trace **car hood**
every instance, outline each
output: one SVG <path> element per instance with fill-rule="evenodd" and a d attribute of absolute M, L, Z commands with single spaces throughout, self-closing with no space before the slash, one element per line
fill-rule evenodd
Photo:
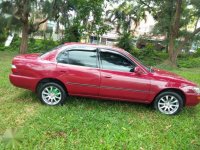
<path fill-rule="evenodd" d="M 165 78 L 171 80 L 178 80 L 186 84 L 188 84 L 192 86 L 196 86 L 196 84 L 178 75 L 174 73 L 168 71 L 155 68 L 153 68 L 154 72 L 154 75 Z"/>

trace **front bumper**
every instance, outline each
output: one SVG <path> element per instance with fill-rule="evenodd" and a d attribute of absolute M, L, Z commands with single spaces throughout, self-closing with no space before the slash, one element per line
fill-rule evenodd
<path fill-rule="evenodd" d="M 198 94 L 187 94 L 186 97 L 186 106 L 194 106 L 200 103 L 200 95 Z"/>

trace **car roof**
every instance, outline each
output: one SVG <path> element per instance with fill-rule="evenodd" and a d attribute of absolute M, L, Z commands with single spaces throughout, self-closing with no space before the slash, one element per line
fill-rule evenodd
<path fill-rule="evenodd" d="M 113 46 L 102 45 L 92 44 L 85 43 L 73 42 L 69 42 L 71 43 L 66 43 L 63 45 L 70 46 L 76 46 L 74 47 L 78 46 L 89 47 L 95 48 L 108 49 L 116 50 L 117 51 L 125 53 L 124 52 L 126 53 L 126 51 L 120 48 Z"/>

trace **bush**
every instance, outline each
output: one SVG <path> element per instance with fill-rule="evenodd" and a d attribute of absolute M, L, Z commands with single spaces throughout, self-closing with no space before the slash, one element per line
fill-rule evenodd
<path fill-rule="evenodd" d="M 59 45 L 59 43 L 52 40 L 43 40 L 33 39 L 29 39 L 28 48 L 28 53 L 41 53 L 49 50 Z M 17 37 L 15 37 L 12 42 L 10 46 L 9 47 L 5 47 L 4 44 L 0 44 L 0 51 L 19 51 L 19 50 L 21 39 Z"/>
<path fill-rule="evenodd" d="M 200 48 L 198 48 L 196 53 L 194 53 L 195 58 L 196 57 L 200 57 Z"/>
<path fill-rule="evenodd" d="M 132 37 L 131 33 L 124 33 L 118 38 L 117 42 L 118 41 L 117 45 L 115 45 L 129 52 L 131 52 L 134 48 L 133 39 L 133 35 Z"/>
<path fill-rule="evenodd" d="M 168 55 L 167 53 L 160 51 L 158 51 L 154 50 L 154 46 L 152 44 L 148 44 L 144 49 L 140 49 L 134 48 L 131 52 L 131 54 L 139 59 L 140 61 L 149 66 L 154 66 L 158 64 L 163 62 L 163 61 L 167 59 Z"/>
<path fill-rule="evenodd" d="M 6 48 L 8 48 L 8 50 L 13 51 L 19 51 L 21 39 L 19 37 L 15 36 L 10 46 Z"/>
<path fill-rule="evenodd" d="M 200 67 L 200 57 L 195 58 L 189 57 L 186 59 L 179 59 L 178 62 L 178 66 L 180 67 L 187 68 L 191 68 Z"/>
<path fill-rule="evenodd" d="M 29 42 L 28 52 L 33 53 L 38 53 L 45 52 L 59 45 L 59 43 L 52 40 L 39 40 L 31 39 Z"/>

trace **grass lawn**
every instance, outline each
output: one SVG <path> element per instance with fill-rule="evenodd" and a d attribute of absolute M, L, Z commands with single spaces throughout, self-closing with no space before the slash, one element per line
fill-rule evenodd
<path fill-rule="evenodd" d="M 112 101 L 108 101 L 88 99 L 84 98 L 70 97 L 64 106 L 51 107 L 42 105 L 39 101 L 35 94 L 29 91 L 17 88 L 11 85 L 8 78 L 10 71 L 11 58 L 15 55 L 14 53 L 0 52 L 0 149 L 84 149 L 134 149 L 138 150 L 149 149 L 157 150 L 164 149 L 164 150 L 175 149 L 195 150 L 200 149 L 200 105 L 190 108 L 185 108 L 178 116 L 169 116 L 163 115 L 156 111 L 151 107 L 147 105 L 132 103 Z M 188 79 L 200 84 L 200 68 L 196 68 L 192 69 L 184 69 L 172 70 L 172 71 L 181 75 Z"/>

